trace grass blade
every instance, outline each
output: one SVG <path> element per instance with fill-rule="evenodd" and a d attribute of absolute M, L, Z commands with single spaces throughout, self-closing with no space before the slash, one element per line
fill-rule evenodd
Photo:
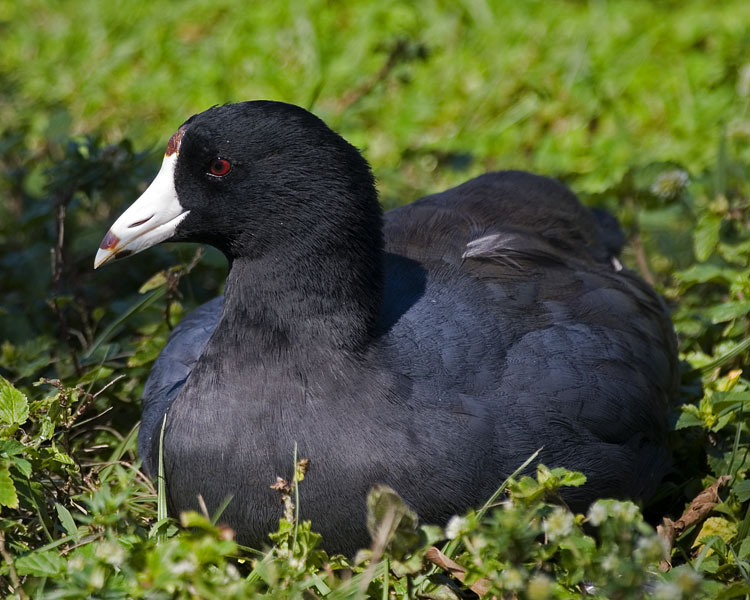
<path fill-rule="evenodd" d="M 494 505 L 498 498 L 505 490 L 510 480 L 515 478 L 529 466 L 538 456 L 542 449 L 540 448 L 521 464 L 510 476 L 506 478 L 492 495 L 477 512 L 479 519 L 483 518 L 489 508 Z M 447 543 L 441 551 L 450 558 L 453 558 L 455 554 L 458 550 L 461 544 L 460 539 L 455 539 Z"/>
<path fill-rule="evenodd" d="M 164 473 L 164 468 L 163 449 L 164 435 L 166 424 L 167 414 L 165 413 L 160 433 L 159 444 L 158 472 L 157 495 L 157 521 L 160 522 L 168 518 L 167 511 L 165 478 Z M 165 539 L 165 533 L 159 533 L 157 538 L 161 541 Z"/>
<path fill-rule="evenodd" d="M 110 339 L 124 322 L 133 315 L 149 306 L 164 295 L 166 291 L 166 287 L 160 287 L 132 305 L 108 326 L 102 332 L 93 342 L 84 355 L 84 358 L 90 358 L 97 349 L 104 343 Z"/>
<path fill-rule="evenodd" d="M 112 463 L 101 470 L 99 474 L 100 481 L 103 483 L 107 480 L 110 473 L 115 463 L 119 462 L 127 451 L 133 447 L 136 438 L 140 427 L 140 423 L 137 423 L 128 433 L 113 451 L 110 456 L 108 462 Z"/>
<path fill-rule="evenodd" d="M 294 444 L 293 467 L 293 482 L 295 501 L 295 514 L 294 527 L 293 542 L 289 553 L 293 554 L 296 547 L 298 534 L 299 514 L 300 507 L 299 506 L 299 492 L 298 469 L 297 463 L 298 459 L 298 446 L 296 440 Z"/>
<path fill-rule="evenodd" d="M 210 520 L 211 524 L 215 525 L 232 500 L 234 495 L 228 494 L 223 500 L 212 516 Z"/>
<path fill-rule="evenodd" d="M 709 373 L 714 370 L 714 369 L 723 365 L 746 350 L 750 349 L 750 337 L 743 340 L 726 353 L 710 362 L 700 367 L 691 370 L 683 375 L 683 379 L 690 378 L 702 374 Z"/>

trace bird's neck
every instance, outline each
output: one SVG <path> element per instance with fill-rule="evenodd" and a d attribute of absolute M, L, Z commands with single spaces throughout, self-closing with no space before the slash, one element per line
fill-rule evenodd
<path fill-rule="evenodd" d="M 344 248 L 327 248 L 323 251 L 252 258 L 237 258 L 232 261 L 226 283 L 224 307 L 217 331 L 224 343 L 234 343 L 245 346 L 244 352 L 256 353 L 265 362 L 275 355 L 296 355 L 300 352 L 328 351 L 358 352 L 365 348 L 375 332 L 383 296 L 383 258 L 380 246 L 354 252 Z"/>

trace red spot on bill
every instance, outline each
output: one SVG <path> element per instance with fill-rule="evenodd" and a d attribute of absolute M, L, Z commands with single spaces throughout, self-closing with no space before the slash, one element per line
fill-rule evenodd
<path fill-rule="evenodd" d="M 101 243 L 100 249 L 106 250 L 110 250 L 114 248 L 120 241 L 120 239 L 110 231 L 108 231 Z"/>
<path fill-rule="evenodd" d="M 186 128 L 184 125 L 175 132 L 168 142 L 165 154 L 166 156 L 170 156 L 175 153 L 179 153 L 182 138 L 185 132 Z"/>

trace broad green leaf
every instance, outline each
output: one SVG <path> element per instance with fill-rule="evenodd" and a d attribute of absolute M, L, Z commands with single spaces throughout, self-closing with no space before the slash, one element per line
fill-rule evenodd
<path fill-rule="evenodd" d="M 400 496 L 390 487 L 383 485 L 377 485 L 372 488 L 367 497 L 367 527 L 373 540 L 380 540 L 388 544 L 394 558 L 401 559 L 419 541 L 419 534 L 417 530 L 418 522 L 416 514 L 408 507 Z"/>
<path fill-rule="evenodd" d="M 537 479 L 539 483 L 549 490 L 555 490 L 562 486 L 568 486 L 577 487 L 586 483 L 586 477 L 581 472 L 569 471 L 563 468 L 559 468 L 550 469 L 540 463 L 537 467 Z"/>
<path fill-rule="evenodd" d="M 25 477 L 30 477 L 32 472 L 32 467 L 31 463 L 27 460 L 19 456 L 12 456 L 11 459 L 11 465 L 19 472 Z"/>
<path fill-rule="evenodd" d="M 19 575 L 30 575 L 40 577 L 49 577 L 59 575 L 64 569 L 65 565 L 65 561 L 55 549 L 41 552 L 33 552 L 15 560 L 15 566 Z"/>
<path fill-rule="evenodd" d="M 0 505 L 12 508 L 18 507 L 18 498 L 15 487 L 10 475 L 9 464 L 6 462 L 0 465 Z"/>
<path fill-rule="evenodd" d="M 706 314 L 713 324 L 717 324 L 741 317 L 745 317 L 750 310 L 750 301 L 744 301 L 742 302 L 726 302 L 712 307 L 706 311 Z"/>
<path fill-rule="evenodd" d="M 750 499 L 750 480 L 745 480 L 735 484 L 732 488 L 737 497 L 740 502 L 745 502 Z"/>
<path fill-rule="evenodd" d="M 728 412 L 721 415 L 711 427 L 711 431 L 717 432 L 724 428 L 729 422 L 733 420 L 733 412 Z"/>
<path fill-rule="evenodd" d="M 96 381 L 110 377 L 114 371 L 110 367 L 98 366 L 85 373 L 79 380 L 79 384 L 95 382 Z"/>
<path fill-rule="evenodd" d="M 14 387 L 7 380 L 0 376 L 0 421 L 9 425 L 22 425 L 28 419 L 28 403 L 25 395 Z"/>
<path fill-rule="evenodd" d="M 573 550 L 581 555 L 592 556 L 596 548 L 596 543 L 593 538 L 586 536 L 567 536 L 560 544 L 560 548 L 565 548 Z"/>
<path fill-rule="evenodd" d="M 41 440 L 50 440 L 55 430 L 55 423 L 48 415 L 44 415 L 41 419 L 39 432 L 37 437 Z"/>
<path fill-rule="evenodd" d="M 53 459 L 58 462 L 69 465 L 74 465 L 75 463 L 71 457 L 66 453 L 58 448 L 57 446 L 53 444 L 52 449 L 53 455 Z"/>
<path fill-rule="evenodd" d="M 514 481 L 509 483 L 508 488 L 511 494 L 514 499 L 525 499 L 530 502 L 532 502 L 543 497 L 545 493 L 545 488 L 534 478 L 527 476 L 523 476 L 516 482 Z"/>
<path fill-rule="evenodd" d="M 680 415 L 675 426 L 676 431 L 677 430 L 685 429 L 691 427 L 706 427 L 706 423 L 696 413 L 685 411 L 683 406 L 683 411 Z"/>
<path fill-rule="evenodd" d="M 733 262 L 746 263 L 748 255 L 750 257 L 750 240 L 745 241 L 737 244 L 732 244 L 720 243 L 717 249 L 720 255 L 728 261 Z"/>
<path fill-rule="evenodd" d="M 141 286 L 138 291 L 141 295 L 145 293 L 160 287 L 164 286 L 167 282 L 166 271 L 159 271 L 146 281 Z"/>
<path fill-rule="evenodd" d="M 541 463 L 537 465 L 537 480 L 540 485 L 548 487 L 556 487 L 557 481 L 552 470 Z"/>
<path fill-rule="evenodd" d="M 750 392 L 746 391 L 719 391 L 712 394 L 709 401 L 714 411 L 720 411 L 729 408 L 737 409 L 742 408 L 750 408 Z"/>
<path fill-rule="evenodd" d="M 724 545 L 730 543 L 735 537 L 737 533 L 737 525 L 726 519 L 721 517 L 709 517 L 703 524 L 692 547 L 701 547 L 713 540 L 712 548 L 725 552 Z"/>
<path fill-rule="evenodd" d="M 209 531 L 214 530 L 214 527 L 208 518 L 196 511 L 185 511 L 180 513 L 180 522 L 182 526 L 187 528 L 192 527 L 200 528 Z"/>
<path fill-rule="evenodd" d="M 0 440 L 0 453 L 4 454 L 9 457 L 14 456 L 21 454 L 25 451 L 26 447 L 20 442 L 14 439 L 8 440 Z"/>
<path fill-rule="evenodd" d="M 747 539 L 743 540 L 737 553 L 739 559 L 743 560 L 744 559 L 750 558 L 750 538 L 745 538 Z"/>
<path fill-rule="evenodd" d="M 710 281 L 724 282 L 726 283 L 730 282 L 736 272 L 730 269 L 726 269 L 710 264 L 695 264 L 690 267 L 682 271 L 678 271 L 674 275 L 677 280 L 684 283 L 704 283 Z"/>
<path fill-rule="evenodd" d="M 699 222 L 694 233 L 694 238 L 693 242 L 696 259 L 701 262 L 706 261 L 713 252 L 718 242 L 721 223 L 721 217 L 714 214 L 707 214 L 702 217 Z"/>
<path fill-rule="evenodd" d="M 565 486 L 578 487 L 586 483 L 587 479 L 583 473 L 574 471 L 569 471 L 562 475 L 560 481 L 561 485 Z"/>
<path fill-rule="evenodd" d="M 74 520 L 69 510 L 59 503 L 55 503 L 56 510 L 61 523 L 68 536 L 76 540 L 78 539 L 78 531 Z"/>
<path fill-rule="evenodd" d="M 702 551 L 698 558 L 693 564 L 695 569 L 701 572 L 715 574 L 720 568 L 719 557 L 713 550 L 713 548 L 708 544 L 720 542 L 720 538 L 714 536 L 709 538 L 704 538 L 706 542 L 706 545 L 702 547 Z"/>

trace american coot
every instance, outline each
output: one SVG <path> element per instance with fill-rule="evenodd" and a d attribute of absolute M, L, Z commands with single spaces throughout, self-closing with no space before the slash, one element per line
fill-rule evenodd
<path fill-rule="evenodd" d="M 185 121 L 169 142 L 161 170 L 148 190 L 113 224 L 96 256 L 95 267 L 167 240 L 208 243 L 223 251 L 230 263 L 224 296 L 199 307 L 176 327 L 145 385 L 139 451 L 148 474 L 156 474 L 162 419 L 167 414 L 163 448 L 168 504 L 172 514 L 196 507 L 199 493 L 211 512 L 230 495 L 234 496 L 222 517 L 244 544 L 263 546 L 283 511 L 279 493 L 270 488 L 278 476 L 290 479 L 294 443 L 311 465 L 301 490 L 301 515 L 323 534 L 326 548 L 347 553 L 367 544 L 365 496 L 373 484 L 384 483 L 395 489 L 426 523 L 443 523 L 450 515 L 481 504 L 512 471 L 541 446 L 541 462 L 584 472 L 589 482 L 564 496 L 573 509 L 583 510 L 597 496 L 643 498 L 652 493 L 668 466 L 666 410 L 678 387 L 674 333 L 661 300 L 647 284 L 616 262 L 623 236 L 611 216 L 587 210 L 567 188 L 551 179 L 518 171 L 487 173 L 457 187 L 381 214 L 370 168 L 358 151 L 309 112 L 287 103 L 255 101 L 212 108 Z"/>

